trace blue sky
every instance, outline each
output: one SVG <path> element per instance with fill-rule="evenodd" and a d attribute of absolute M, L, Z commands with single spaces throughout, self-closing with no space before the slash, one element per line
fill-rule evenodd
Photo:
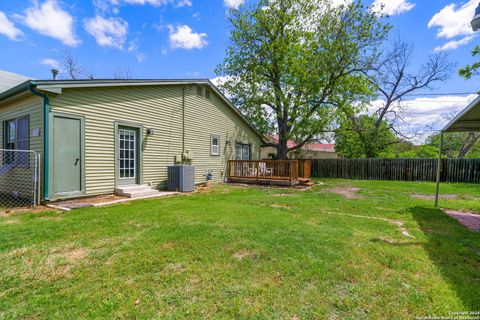
<path fill-rule="evenodd" d="M 243 3 L 248 5 L 254 0 L 29 0 L 0 0 L 0 69 L 22 74 L 41 79 L 50 78 L 51 66 L 57 67 L 67 49 L 77 58 L 80 65 L 97 77 L 109 78 L 119 69 L 129 69 L 135 78 L 213 78 L 215 66 L 222 61 L 228 40 L 229 26 L 227 19 L 229 8 L 234 8 Z M 394 27 L 393 33 L 414 44 L 416 51 L 412 67 L 419 67 L 429 54 L 441 50 L 449 53 L 451 61 L 457 63 L 459 67 L 473 61 L 469 53 L 475 44 L 479 44 L 480 36 L 475 36 L 468 26 L 479 0 L 365 0 L 366 5 L 373 4 L 377 8 L 383 3 L 387 12 L 391 14 L 389 21 Z M 414 118 L 425 122 L 433 110 L 444 113 L 459 109 L 471 100 L 472 96 L 447 96 L 411 99 L 411 107 L 418 115 Z M 435 93 L 476 92 L 480 90 L 480 81 L 476 80 L 465 81 L 453 73 L 450 80 L 437 86 Z M 330 0 L 336 3 L 349 0 Z"/>

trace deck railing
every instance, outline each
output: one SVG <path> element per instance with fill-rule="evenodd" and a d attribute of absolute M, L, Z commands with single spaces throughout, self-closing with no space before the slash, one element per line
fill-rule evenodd
<path fill-rule="evenodd" d="M 302 162 L 301 168 L 298 160 L 251 160 L 247 161 L 243 160 L 230 160 L 228 163 L 228 177 L 229 181 L 238 181 L 255 182 L 259 183 L 264 182 L 275 182 L 275 181 L 292 184 L 297 184 L 300 178 L 310 178 L 310 162 Z"/>

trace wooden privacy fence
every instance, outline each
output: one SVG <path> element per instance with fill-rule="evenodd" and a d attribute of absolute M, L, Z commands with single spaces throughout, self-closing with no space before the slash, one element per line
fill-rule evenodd
<path fill-rule="evenodd" d="M 370 180 L 420 181 L 436 181 L 436 172 L 438 159 L 429 158 L 427 159 L 326 159 L 312 160 L 311 169 L 312 177 L 319 178 L 334 178 L 347 179 Z M 447 182 L 480 183 L 480 159 L 451 159 L 442 159 L 441 182 Z"/>

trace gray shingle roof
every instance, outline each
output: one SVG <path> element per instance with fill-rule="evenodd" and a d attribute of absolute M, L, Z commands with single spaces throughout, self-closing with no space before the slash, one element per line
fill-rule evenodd
<path fill-rule="evenodd" d="M 2 70 L 0 70 L 0 93 L 4 92 L 5 91 L 30 79 L 29 77 L 17 74 L 16 74 Z"/>

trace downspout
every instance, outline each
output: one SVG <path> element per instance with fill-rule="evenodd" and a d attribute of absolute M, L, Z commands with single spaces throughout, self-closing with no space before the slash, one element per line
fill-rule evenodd
<path fill-rule="evenodd" d="M 181 157 L 182 161 L 182 165 L 184 163 L 185 145 L 185 95 L 186 89 L 184 85 L 182 88 L 182 153 Z"/>
<path fill-rule="evenodd" d="M 35 82 L 33 82 L 29 85 L 29 89 L 31 93 L 42 98 L 43 98 L 43 112 L 44 124 L 43 133 L 44 155 L 44 159 L 43 163 L 44 169 L 44 200 L 49 201 L 49 136 L 48 138 L 49 132 L 49 97 L 45 94 L 40 92 L 35 89 Z"/>

